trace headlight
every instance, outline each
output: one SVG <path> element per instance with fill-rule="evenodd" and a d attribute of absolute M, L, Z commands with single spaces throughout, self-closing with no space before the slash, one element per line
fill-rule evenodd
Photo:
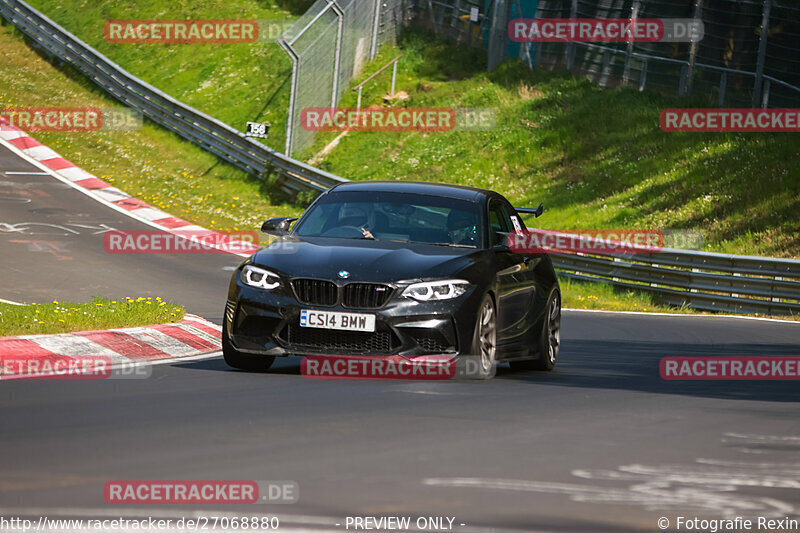
<path fill-rule="evenodd" d="M 246 265 L 243 269 L 241 275 L 242 282 L 250 286 L 262 289 L 269 290 L 276 288 L 280 285 L 280 279 L 278 275 L 267 270 L 251 265 Z"/>
<path fill-rule="evenodd" d="M 463 294 L 468 289 L 469 285 L 468 281 L 455 279 L 429 282 L 417 283 L 410 285 L 403 291 L 402 296 L 413 298 L 419 301 L 426 301 L 445 300 L 455 298 Z"/>

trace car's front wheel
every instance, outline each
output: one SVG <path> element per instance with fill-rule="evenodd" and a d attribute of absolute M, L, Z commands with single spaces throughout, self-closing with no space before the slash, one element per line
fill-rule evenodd
<path fill-rule="evenodd" d="M 227 327 L 223 326 L 222 337 L 222 349 L 224 360 L 231 367 L 243 370 L 252 371 L 265 371 L 269 369 L 273 363 L 275 358 L 274 356 L 253 355 L 240 352 L 234 348 L 227 334 Z"/>
<path fill-rule="evenodd" d="M 558 357 L 560 346 L 560 333 L 561 305 L 560 294 L 558 290 L 554 289 L 548 299 L 546 307 L 546 313 L 542 330 L 539 341 L 538 349 L 540 356 L 537 360 L 515 361 L 510 363 L 511 369 L 521 371 L 536 370 L 551 371 L 554 367 Z"/>
<path fill-rule="evenodd" d="M 486 294 L 483 298 L 478 310 L 473 336 L 472 353 L 477 357 L 478 367 L 478 371 L 481 377 L 489 377 L 496 361 L 496 354 L 497 350 L 496 341 L 496 336 L 497 332 L 496 327 L 496 310 L 494 302 L 490 294 Z"/>

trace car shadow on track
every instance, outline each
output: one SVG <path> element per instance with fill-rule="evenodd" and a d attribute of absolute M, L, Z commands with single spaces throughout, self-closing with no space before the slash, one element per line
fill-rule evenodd
<path fill-rule="evenodd" d="M 661 378 L 659 364 L 662 357 L 711 357 L 753 356 L 760 357 L 800 355 L 800 347 L 796 344 L 777 344 L 715 343 L 711 345 L 697 345 L 684 343 L 578 340 L 573 340 L 562 343 L 558 363 L 554 372 L 498 372 L 498 378 L 532 383 L 571 387 L 630 390 L 646 392 L 716 398 L 784 402 L 800 402 L 800 388 L 797 380 L 726 381 L 714 380 L 689 381 L 685 380 L 666 380 Z"/>
<path fill-rule="evenodd" d="M 609 340 L 568 340 L 562 344 L 558 364 L 553 372 L 520 372 L 511 370 L 507 364 L 498 365 L 494 379 L 534 385 L 552 385 L 564 387 L 629 390 L 643 392 L 727 399 L 755 400 L 779 402 L 800 402 L 800 388 L 797 381 L 686 381 L 661 379 L 659 368 L 661 357 L 674 356 L 686 357 L 699 356 L 800 356 L 800 348 L 795 344 L 751 344 L 739 343 L 699 345 L 694 344 Z M 301 376 L 299 357 L 277 358 L 270 369 L 262 372 L 247 372 L 231 368 L 220 358 L 175 364 L 174 366 L 189 369 L 269 376 Z"/>

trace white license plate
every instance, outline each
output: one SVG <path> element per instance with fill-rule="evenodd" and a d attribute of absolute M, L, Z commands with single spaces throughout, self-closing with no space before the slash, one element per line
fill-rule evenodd
<path fill-rule="evenodd" d="M 369 314 L 326 311 L 308 310 L 301 310 L 300 317 L 300 326 L 325 329 L 331 329 L 351 331 L 375 332 L 375 315 Z"/>

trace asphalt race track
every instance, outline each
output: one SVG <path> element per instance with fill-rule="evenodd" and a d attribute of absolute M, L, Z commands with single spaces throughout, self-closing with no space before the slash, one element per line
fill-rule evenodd
<path fill-rule="evenodd" d="M 241 261 L 239 257 L 229 254 L 178 255 L 128 254 L 108 254 L 103 247 L 103 234 L 111 229 L 137 231 L 155 229 L 103 204 L 49 175 L 42 175 L 41 169 L 23 160 L 0 144 L 0 269 L 0 298 L 15 301 L 39 302 L 85 300 L 99 294 L 111 297 L 157 296 L 184 304 L 189 312 L 220 322 L 222 315 L 230 272 L 223 269 L 236 267 Z"/>
<path fill-rule="evenodd" d="M 489 381 L 438 382 L 371 380 L 307 380 L 299 374 L 299 360 L 280 361 L 269 373 L 252 374 L 231 370 L 218 358 L 154 366 L 149 380 L 21 380 L 0 384 L 0 516 L 186 516 L 194 514 L 279 514 L 287 526 L 342 530 L 346 515 L 455 516 L 454 530 L 603 531 L 658 531 L 658 518 L 756 516 L 800 516 L 800 391 L 796 381 L 751 382 L 665 381 L 659 377 L 659 359 L 665 356 L 800 355 L 800 324 L 718 317 L 655 316 L 567 311 L 563 319 L 561 360 L 553 373 L 513 373 L 504 367 Z M 190 311 L 220 322 L 230 267 L 240 262 L 236 256 L 158 256 L 105 254 L 95 228 L 148 229 L 45 175 L 5 173 L 39 171 L 0 147 L 0 224 L 24 230 L 0 232 L 0 298 L 25 301 L 84 300 L 93 296 L 159 296 L 185 304 Z M 102 494 L 106 481 L 127 479 L 216 479 L 293 480 L 300 485 L 299 501 L 295 504 L 200 508 L 185 505 L 152 507 L 108 506 Z M 71 234 L 54 226 L 80 229 Z"/>

